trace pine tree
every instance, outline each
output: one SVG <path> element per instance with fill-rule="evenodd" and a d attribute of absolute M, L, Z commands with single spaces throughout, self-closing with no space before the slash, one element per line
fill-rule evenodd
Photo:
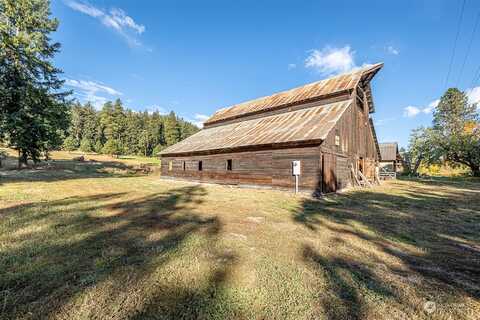
<path fill-rule="evenodd" d="M 49 34 L 57 29 L 59 21 L 50 18 L 49 0 L 0 0 L 0 138 L 5 139 L 9 146 L 17 150 L 19 154 L 19 166 L 27 164 L 28 157 L 37 163 L 42 152 L 47 156 L 49 149 L 60 146 L 62 133 L 67 127 L 67 109 L 65 98 L 68 93 L 59 91 L 64 83 L 57 77 L 61 71 L 53 66 L 52 59 L 59 50 L 60 44 L 51 42 Z"/>
<path fill-rule="evenodd" d="M 175 114 L 172 110 L 169 115 L 167 117 L 165 121 L 165 135 L 166 145 L 169 146 L 174 144 L 180 141 L 182 136 L 181 133 L 181 127 Z"/>

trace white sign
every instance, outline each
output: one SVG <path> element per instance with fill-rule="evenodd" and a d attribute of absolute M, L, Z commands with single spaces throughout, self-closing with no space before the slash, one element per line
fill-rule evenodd
<path fill-rule="evenodd" d="M 299 176 L 301 171 L 301 162 L 297 160 L 296 161 L 292 161 L 292 175 L 297 176 Z"/>

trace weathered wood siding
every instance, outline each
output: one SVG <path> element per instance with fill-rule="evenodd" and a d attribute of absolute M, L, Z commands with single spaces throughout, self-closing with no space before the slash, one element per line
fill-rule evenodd
<path fill-rule="evenodd" d="M 351 170 L 351 165 L 355 170 L 359 170 L 359 161 L 363 161 L 364 173 L 368 178 L 373 178 L 377 160 L 377 152 L 374 137 L 369 122 L 369 114 L 367 109 L 356 101 L 351 105 L 337 122 L 334 128 L 327 136 L 320 149 L 323 155 L 329 155 L 328 162 L 323 165 L 325 179 L 332 179 L 332 175 L 328 172 L 335 172 L 336 188 L 340 189 L 353 185 Z M 325 192 L 331 189 L 330 182 L 324 184 Z M 331 160 L 330 157 L 335 157 L 335 161 Z"/>
<path fill-rule="evenodd" d="M 271 186 L 281 188 L 293 189 L 295 185 L 295 179 L 292 175 L 292 161 L 301 160 L 301 174 L 299 182 L 300 189 L 307 190 L 314 190 L 318 187 L 319 173 L 319 150 L 318 146 L 260 151 L 252 151 L 195 156 L 183 157 L 162 157 L 161 168 L 162 176 L 182 178 L 204 182 L 211 182 L 238 185 L 250 185 Z M 232 162 L 232 171 L 227 171 L 227 162 L 230 158 Z M 199 161 L 202 161 L 202 171 L 199 171 Z M 169 161 L 172 161 L 172 170 L 169 170 Z M 185 171 L 183 165 L 185 161 Z"/>

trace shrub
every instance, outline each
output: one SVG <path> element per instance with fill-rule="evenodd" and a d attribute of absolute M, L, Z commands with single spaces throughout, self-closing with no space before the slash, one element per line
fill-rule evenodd
<path fill-rule="evenodd" d="M 70 136 L 68 136 L 64 141 L 63 145 L 63 149 L 67 151 L 73 151 L 77 149 L 78 147 L 78 141 L 74 138 Z"/>
<path fill-rule="evenodd" d="M 93 150 L 91 140 L 86 138 L 83 138 L 81 141 L 80 146 L 80 150 L 83 152 L 92 152 Z"/>

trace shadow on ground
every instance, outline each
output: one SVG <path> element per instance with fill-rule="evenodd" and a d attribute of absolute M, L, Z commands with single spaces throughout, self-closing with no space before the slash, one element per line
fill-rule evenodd
<path fill-rule="evenodd" d="M 126 164 L 119 161 L 90 161 L 58 160 L 53 160 L 46 162 L 42 162 L 35 166 L 19 170 L 15 168 L 3 168 L 0 172 L 0 185 L 12 182 L 39 181 L 51 182 L 65 180 L 91 178 L 122 177 L 135 176 L 139 174 L 139 170 L 135 166 Z"/>
<path fill-rule="evenodd" d="M 380 251 L 398 259 L 409 269 L 409 274 L 419 276 L 441 292 L 447 292 L 453 296 L 469 296 L 474 299 L 480 299 L 480 184 L 478 180 L 442 179 L 417 180 L 404 192 L 356 190 L 343 195 L 333 195 L 319 200 L 305 199 L 293 217 L 294 221 L 315 232 L 333 231 L 340 236 L 346 236 L 352 239 L 366 240 Z M 327 301 L 323 301 L 324 309 L 333 311 L 328 319 L 338 319 L 338 314 L 352 320 L 361 316 L 362 303 L 359 299 L 358 287 L 351 286 L 344 280 L 347 275 L 363 282 L 372 283 L 377 289 L 384 286 L 382 279 L 375 278 L 367 268 L 357 261 L 346 260 L 342 257 L 323 256 L 306 244 L 303 250 L 302 255 L 307 263 L 322 271 L 334 283 L 336 295 L 333 299 L 340 300 L 336 310 Z M 405 270 L 391 269 L 392 273 L 405 274 Z M 413 247 L 417 253 L 404 249 L 406 245 Z"/>
<path fill-rule="evenodd" d="M 106 308 L 96 314 L 124 314 L 123 318 L 191 318 L 208 317 L 212 313 L 218 313 L 216 299 L 223 299 L 221 287 L 235 261 L 235 253 L 223 252 L 215 246 L 217 236 L 222 226 L 217 217 L 194 214 L 194 207 L 202 202 L 206 192 L 202 186 L 190 186 L 163 193 L 127 200 L 129 194 L 113 193 L 84 197 L 73 197 L 55 201 L 49 201 L 11 207 L 0 210 L 0 216 L 15 242 L 4 249 L 0 258 L 0 319 L 11 319 L 17 317 L 36 318 L 47 318 L 60 315 L 68 319 L 69 304 L 82 294 L 86 294 L 110 283 L 110 293 L 99 297 L 89 310 L 95 315 L 93 308 Z M 188 288 L 175 283 L 159 283 L 153 286 L 148 279 L 160 268 L 171 262 L 194 235 L 203 240 L 213 262 L 219 259 L 225 263 L 211 267 L 211 273 L 206 275 L 205 285 L 201 288 Z M 131 291 L 134 296 L 136 291 L 128 286 L 146 282 L 141 288 L 148 291 L 137 293 L 140 300 L 147 297 L 148 301 L 139 301 L 137 305 L 122 307 L 127 310 L 109 310 L 118 307 L 113 300 Z"/>

